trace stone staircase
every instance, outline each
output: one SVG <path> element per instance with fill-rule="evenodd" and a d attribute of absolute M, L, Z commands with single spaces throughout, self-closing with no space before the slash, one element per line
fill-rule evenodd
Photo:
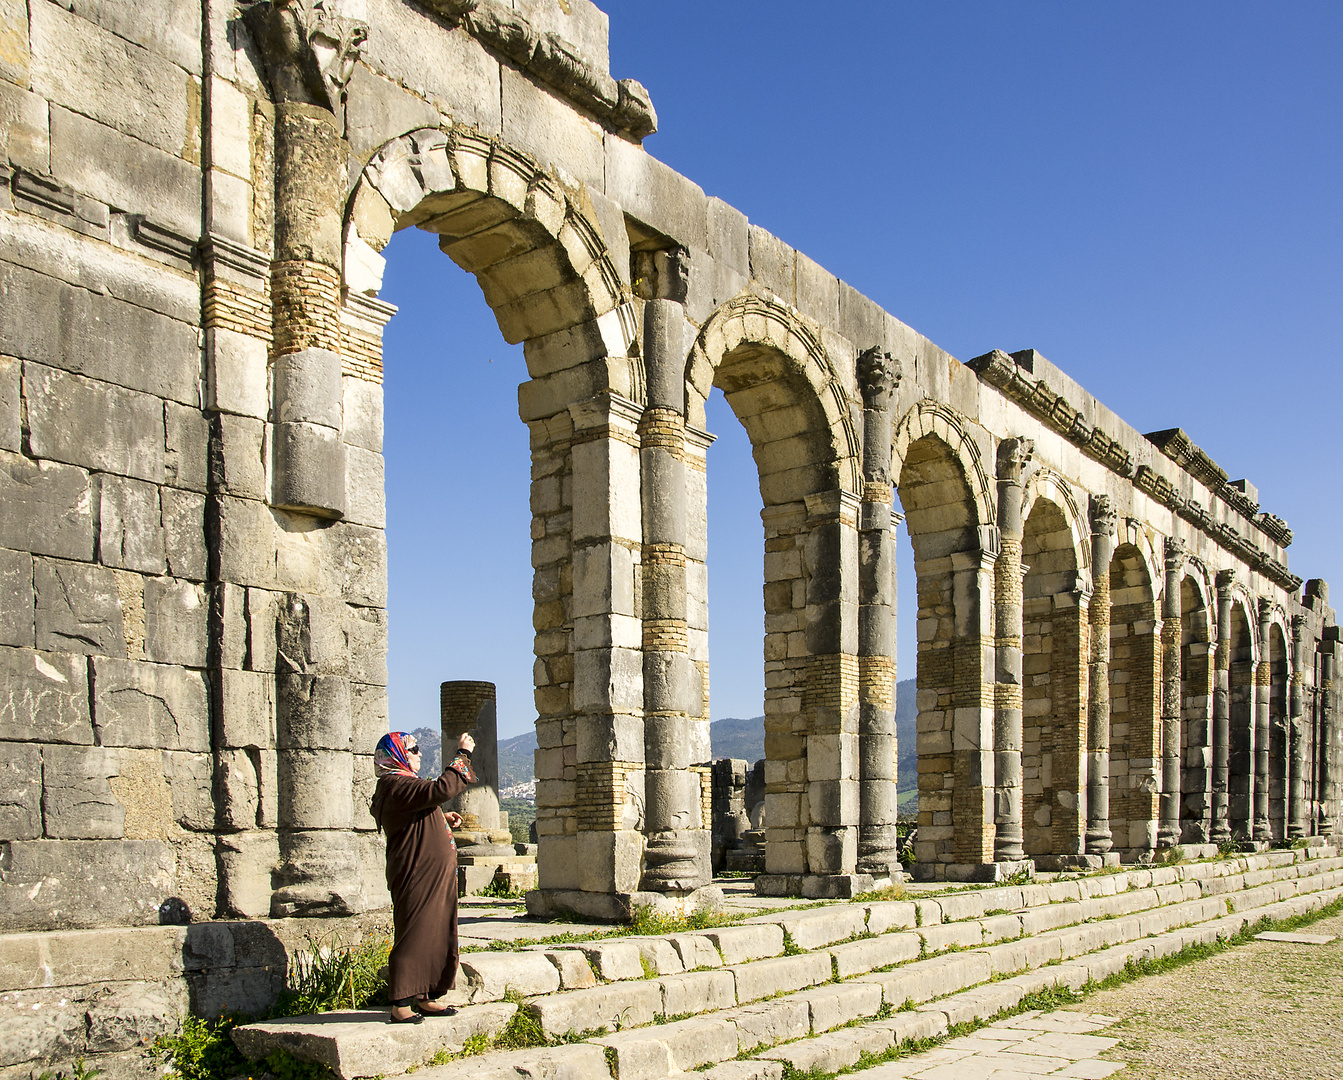
<path fill-rule="evenodd" d="M 658 937 L 625 937 L 533 944 L 514 951 L 483 951 L 463 954 L 457 1015 L 409 1026 L 389 1026 L 386 1009 L 336 1013 L 238 1027 L 233 1038 L 245 1055 L 257 1060 L 278 1047 L 327 1066 L 342 1080 L 416 1072 L 416 1080 L 531 1076 L 649 1080 L 697 1069 L 709 1080 L 779 1079 L 786 1068 L 835 1070 L 909 1039 L 935 1037 L 957 1023 L 984 1019 L 1052 986 L 1078 987 L 1122 970 L 1129 961 L 1171 955 L 1190 945 L 1229 937 L 1266 916 L 1279 920 L 1318 909 L 1343 896 L 1343 858 L 1336 847 L 1314 847 L 1012 885 L 936 891 L 914 887 L 906 900 L 837 902 L 758 915 L 735 925 Z M 552 1045 L 519 1050 L 494 1050 L 433 1064 L 461 1051 L 472 1035 L 491 1040 L 515 1022 L 517 1012 Z"/>

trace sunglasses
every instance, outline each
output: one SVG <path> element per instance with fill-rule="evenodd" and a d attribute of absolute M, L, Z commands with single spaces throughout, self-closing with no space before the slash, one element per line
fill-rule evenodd
<path fill-rule="evenodd" d="M 420 755 L 422 750 L 418 747 L 413 747 L 407 748 L 406 753 L 411 754 Z"/>

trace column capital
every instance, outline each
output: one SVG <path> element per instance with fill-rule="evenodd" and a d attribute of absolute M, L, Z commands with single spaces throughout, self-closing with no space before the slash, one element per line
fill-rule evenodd
<path fill-rule="evenodd" d="M 1022 437 L 1010 437 L 999 442 L 997 454 L 997 475 L 999 481 L 1014 484 L 1020 484 L 1024 468 L 1033 458 L 1034 440 Z"/>
<path fill-rule="evenodd" d="M 342 131 L 346 89 L 369 31 L 367 23 L 335 14 L 331 0 L 272 0 L 243 5 L 243 13 L 256 41 L 274 100 L 318 106 L 333 112 Z"/>
<path fill-rule="evenodd" d="M 881 350 L 879 346 L 873 346 L 859 354 L 857 361 L 857 377 L 865 408 L 872 409 L 884 409 L 889 402 L 891 393 L 899 386 L 903 373 L 902 366 L 899 361 L 893 360 L 890 353 Z"/>
<path fill-rule="evenodd" d="M 1118 520 L 1118 514 L 1109 495 L 1091 495 L 1089 503 L 1089 517 L 1093 535 L 1109 537 L 1114 535 Z"/>
<path fill-rule="evenodd" d="M 1171 572 L 1172 569 L 1177 572 L 1182 569 L 1187 553 L 1187 545 L 1183 540 L 1175 537 L 1166 537 L 1164 547 L 1167 572 Z"/>
<path fill-rule="evenodd" d="M 1229 599 L 1230 593 L 1237 580 L 1237 573 L 1235 569 L 1224 569 L 1216 573 L 1215 582 L 1219 600 Z"/>

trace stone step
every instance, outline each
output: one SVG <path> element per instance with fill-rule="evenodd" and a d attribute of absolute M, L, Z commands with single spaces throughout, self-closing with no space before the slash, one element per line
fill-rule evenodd
<path fill-rule="evenodd" d="M 1343 861 L 1336 850 L 1314 848 L 1024 885 L 951 892 L 912 900 L 835 904 L 756 917 L 735 925 L 657 938 L 624 938 L 539 945 L 519 952 L 478 952 L 462 955 L 463 1000 L 477 1001 L 453 1018 L 404 1027 L 386 1025 L 386 1011 L 338 1014 L 238 1028 L 234 1040 L 254 1060 L 278 1046 L 329 1066 L 341 1078 L 401 1073 L 442 1051 L 457 1052 L 473 1032 L 494 1033 L 505 1027 L 516 1006 L 498 1001 L 509 990 L 526 997 L 524 1006 L 554 1043 L 597 1028 L 607 1031 L 585 1041 L 616 1065 L 621 1080 L 710 1067 L 707 1075 L 774 1075 L 767 1060 L 734 1072 L 738 1053 L 794 1045 L 799 1059 L 763 1054 L 806 1071 L 805 1055 L 833 1045 L 839 1058 L 933 1024 L 987 1016 L 1057 982 L 1105 976 L 1159 942 L 1183 945 L 1232 932 L 1260 914 L 1343 893 Z M 516 1075 L 498 1051 L 426 1070 L 442 1077 Z M 576 1051 L 543 1059 L 560 1072 L 589 1060 Z M 519 1052 L 536 1061 L 559 1047 Z M 906 1010 L 880 1021 L 870 1019 L 883 1011 Z"/>

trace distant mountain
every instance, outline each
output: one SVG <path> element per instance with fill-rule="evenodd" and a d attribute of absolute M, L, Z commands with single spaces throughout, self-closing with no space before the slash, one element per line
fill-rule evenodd
<path fill-rule="evenodd" d="M 498 746 L 499 784 L 501 789 L 528 782 L 534 778 L 534 753 L 537 748 L 537 739 L 534 729 L 521 735 L 501 741 Z"/>
<path fill-rule="evenodd" d="M 764 716 L 748 719 L 726 718 L 713 722 L 710 729 L 713 758 L 736 758 L 752 763 L 764 757 Z M 901 791 L 917 789 L 916 740 L 916 681 L 912 679 L 896 683 L 896 724 L 898 747 L 898 787 Z"/>
<path fill-rule="evenodd" d="M 764 716 L 749 719 L 727 718 L 712 723 L 710 729 L 712 752 L 715 758 L 736 758 L 752 763 L 764 757 Z M 896 722 L 898 745 L 899 789 L 903 792 L 917 788 L 915 680 L 911 679 L 896 683 Z M 533 779 L 534 755 L 537 745 L 535 731 L 530 731 L 502 741 L 498 744 L 499 787 L 507 788 Z M 421 775 L 437 776 L 442 769 L 440 732 L 429 728 L 421 728 L 412 732 L 425 752 Z"/>

